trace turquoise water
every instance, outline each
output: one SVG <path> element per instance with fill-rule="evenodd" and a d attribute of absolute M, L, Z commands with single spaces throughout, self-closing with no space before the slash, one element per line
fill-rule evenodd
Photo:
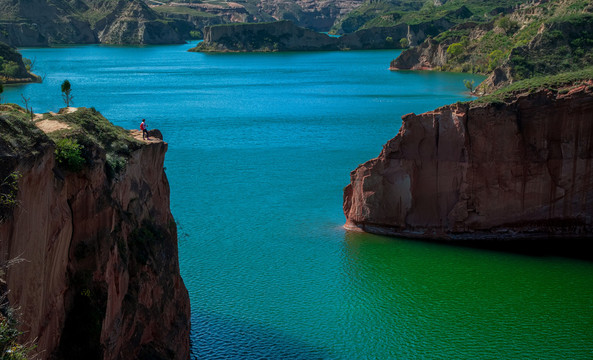
<path fill-rule="evenodd" d="M 343 231 L 342 189 L 349 181 L 349 172 L 359 164 L 379 154 L 383 144 L 397 133 L 404 113 L 425 111 L 466 98 L 462 81 L 470 75 L 419 72 L 388 72 L 388 64 L 398 51 L 209 55 L 185 52 L 191 45 L 135 48 L 91 46 L 22 50 L 26 57 L 36 58 L 37 73 L 47 74 L 43 84 L 5 87 L 5 99 L 22 104 L 20 94 L 30 98 L 35 111 L 57 111 L 62 105 L 59 86 L 66 77 L 72 84 L 75 106 L 93 106 L 116 124 L 135 129 L 144 117 L 150 128 L 160 128 L 170 145 L 165 167 L 171 184 L 172 211 L 179 225 L 180 266 L 192 303 L 192 354 L 199 359 L 426 359 L 478 358 L 593 359 L 593 263 L 570 258 L 526 255 L 349 233 Z"/>

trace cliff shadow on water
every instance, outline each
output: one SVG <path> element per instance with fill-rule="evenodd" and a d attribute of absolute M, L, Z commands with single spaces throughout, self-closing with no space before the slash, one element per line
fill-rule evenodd
<path fill-rule="evenodd" d="M 243 359 L 247 360 L 264 359 L 325 359 L 334 358 L 328 350 L 283 333 L 277 329 L 253 322 L 224 315 L 194 311 L 192 315 L 192 353 L 192 358 L 199 359 L 215 358 L 220 359 Z"/>
<path fill-rule="evenodd" d="M 535 258 L 565 258 L 593 262 L 593 253 L 588 239 L 563 238 L 516 239 L 500 240 L 449 240 L 445 241 L 426 238 L 418 239 L 417 238 L 411 239 L 403 237 L 396 237 L 394 238 L 386 238 L 390 241 L 397 242 L 401 241 L 406 242 L 422 242 L 429 245 L 471 249 L 489 252 L 494 252 L 525 256 Z M 354 232 L 347 232 L 345 236 L 345 242 L 351 242 L 360 233 Z"/>

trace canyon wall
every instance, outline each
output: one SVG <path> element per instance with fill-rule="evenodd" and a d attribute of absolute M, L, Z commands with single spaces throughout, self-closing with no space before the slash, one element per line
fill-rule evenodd
<path fill-rule="evenodd" d="M 147 4 L 140 0 L 118 0 L 112 1 L 90 0 L 78 1 L 70 3 L 44 0 L 24 1 L 0 0 L 0 12 L 4 15 L 0 22 L 0 41 L 19 47 L 42 46 L 49 46 L 57 44 L 89 44 L 96 43 L 119 44 L 162 44 L 183 43 L 182 36 L 177 30 L 173 21 L 167 20 L 149 8 Z"/>
<path fill-rule="evenodd" d="M 279 21 L 268 23 L 257 23 L 229 24 L 212 26 L 204 28 L 204 41 L 189 51 L 235 52 L 274 51 L 300 51 L 335 50 L 338 46 L 338 39 L 307 29 L 299 27 L 290 21 Z"/>
<path fill-rule="evenodd" d="M 344 189 L 344 212 L 347 218 L 346 229 L 406 237 L 450 240 L 463 239 L 506 239 L 554 237 L 593 237 L 593 81 L 583 85 L 558 91 L 542 90 L 533 93 L 519 94 L 503 102 L 456 104 L 418 115 L 405 115 L 399 134 L 385 145 L 379 156 L 361 165 L 351 173 L 351 183 Z"/>
<path fill-rule="evenodd" d="M 217 25 L 205 27 L 204 32 L 204 41 L 190 51 L 231 52 L 292 51 L 347 50 L 380 49 L 392 49 L 398 47 L 400 39 L 407 38 L 412 45 L 422 41 L 429 35 L 437 33 L 450 27 L 453 24 L 445 20 L 432 21 L 415 25 L 402 24 L 390 27 L 380 27 L 365 29 L 338 37 L 333 37 L 295 25 L 291 20 L 263 23 L 250 23 Z"/>
<path fill-rule="evenodd" d="M 24 341 L 36 340 L 41 359 L 189 359 L 190 304 L 188 294 L 179 273 L 176 225 L 169 208 L 169 186 L 163 167 L 167 144 L 159 140 L 144 142 L 131 139 L 126 142 L 127 160 L 114 171 L 109 163 L 112 159 L 102 144 L 84 143 L 85 166 L 79 171 L 66 170 L 56 162 L 55 143 L 22 116 L 22 111 L 3 104 L 0 108 L 0 175 L 3 179 L 14 173 L 20 174 L 15 206 L 0 208 L 0 261 L 22 257 L 25 261 L 9 268 L 4 276 L 9 292 L 10 304 L 20 310 Z M 92 110 L 77 111 L 71 116 L 103 118 Z M 59 117 L 47 119 L 49 125 L 61 124 Z"/>

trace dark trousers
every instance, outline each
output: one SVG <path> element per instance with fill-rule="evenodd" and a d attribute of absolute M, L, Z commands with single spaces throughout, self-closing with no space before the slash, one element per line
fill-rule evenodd
<path fill-rule="evenodd" d="M 145 137 L 146 135 L 146 138 L 149 138 L 149 135 L 147 129 L 143 129 L 142 132 L 143 130 L 143 140 Z"/>

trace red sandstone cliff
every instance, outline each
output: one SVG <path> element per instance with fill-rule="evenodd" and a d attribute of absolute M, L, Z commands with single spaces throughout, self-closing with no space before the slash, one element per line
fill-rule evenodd
<path fill-rule="evenodd" d="M 18 204 L 0 223 L 0 255 L 3 260 L 20 257 L 27 261 L 10 268 L 5 276 L 11 303 L 19 308 L 26 339 L 36 339 L 41 358 L 50 359 L 185 359 L 189 358 L 189 332 L 190 310 L 188 294 L 179 273 L 176 226 L 169 207 L 169 186 L 163 167 L 167 144 L 157 139 L 148 143 L 130 142 L 130 151 L 125 168 L 111 177 L 106 170 L 106 151 L 99 145 L 85 144 L 91 162 L 82 171 L 72 172 L 58 168 L 54 154 L 55 144 L 43 133 L 29 124 L 20 123 L 13 115 L 0 109 L 0 127 L 3 133 L 0 142 L 0 175 L 15 171 L 20 173 Z M 7 141 L 6 134 L 13 134 Z"/>
<path fill-rule="evenodd" d="M 544 90 L 531 94 L 518 95 L 504 103 L 449 105 L 428 113 L 404 115 L 402 126 L 397 136 L 388 142 L 378 157 L 363 164 L 351 173 L 351 184 L 344 189 L 344 208 L 347 229 L 409 237 L 439 239 L 502 239 L 558 236 L 565 237 L 593 237 L 593 84 L 588 83 L 563 94 Z"/>

